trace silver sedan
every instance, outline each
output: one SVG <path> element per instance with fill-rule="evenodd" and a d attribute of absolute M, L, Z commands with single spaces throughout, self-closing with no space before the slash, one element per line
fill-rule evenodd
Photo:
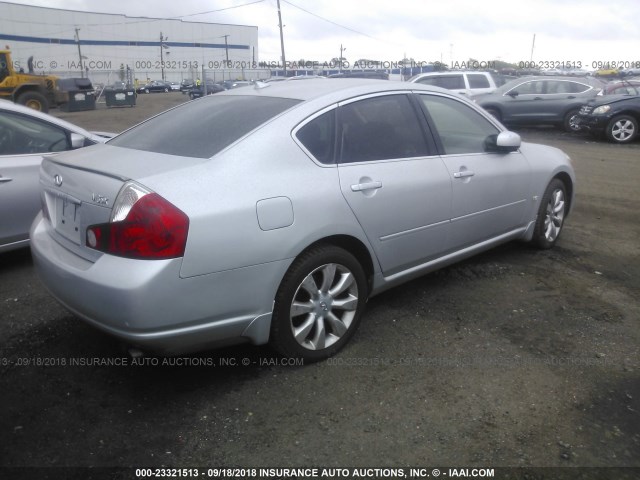
<path fill-rule="evenodd" d="M 545 249 L 555 245 L 573 202 L 574 173 L 567 155 L 552 147 L 524 143 L 476 105 L 446 90 L 413 84 L 370 80 L 338 79 L 256 84 L 253 88 L 232 90 L 174 108 L 135 127 L 106 143 L 44 160 L 41 171 L 43 211 L 31 228 L 32 250 L 39 275 L 54 296 L 82 319 L 136 347 L 171 355 L 240 342 L 270 343 L 283 355 L 317 362 L 339 351 L 355 333 L 369 296 L 506 241 L 525 240 Z"/>
<path fill-rule="evenodd" d="M 94 134 L 63 120 L 5 100 L 0 100 L 0 252 L 22 247 L 28 245 L 29 226 L 41 208 L 38 174 L 42 158 L 55 155 L 59 152 L 104 142 L 111 134 Z"/>

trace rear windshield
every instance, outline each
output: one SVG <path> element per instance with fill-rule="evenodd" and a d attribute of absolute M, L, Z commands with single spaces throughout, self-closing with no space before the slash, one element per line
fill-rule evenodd
<path fill-rule="evenodd" d="M 188 103 L 156 117 L 114 138 L 109 144 L 133 149 L 159 153 L 200 158 L 209 158 L 251 131 L 299 102 L 295 99 L 249 96 L 215 96 L 215 95 Z"/>

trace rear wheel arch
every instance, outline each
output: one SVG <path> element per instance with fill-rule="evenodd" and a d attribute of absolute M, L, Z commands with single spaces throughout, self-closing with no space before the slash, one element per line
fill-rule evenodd
<path fill-rule="evenodd" d="M 296 256 L 298 257 L 315 248 L 321 245 L 331 245 L 342 248 L 354 256 L 358 261 L 362 267 L 367 277 L 369 287 L 371 288 L 374 271 L 374 260 L 371 253 L 365 244 L 355 237 L 348 235 L 335 235 L 317 240 L 308 246 Z"/>
<path fill-rule="evenodd" d="M 347 344 L 353 336 L 359 325 L 369 292 L 369 281 L 366 269 L 366 258 L 359 257 L 342 246 L 346 244 L 357 251 L 361 249 L 349 237 L 338 236 L 323 239 L 310 245 L 294 259 L 280 283 L 274 301 L 269 337 L 269 342 L 273 348 L 286 357 L 293 357 L 312 362 L 322 360 L 335 354 Z"/>

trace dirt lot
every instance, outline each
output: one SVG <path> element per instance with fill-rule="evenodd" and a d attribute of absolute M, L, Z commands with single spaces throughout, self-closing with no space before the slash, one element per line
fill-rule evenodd
<path fill-rule="evenodd" d="M 148 365 L 133 365 L 117 342 L 80 321 L 49 297 L 35 275 L 28 250 L 0 254 L 0 466 L 133 467 L 306 467 L 410 466 L 439 467 L 637 467 L 624 470 L 563 470 L 567 478 L 640 478 L 640 185 L 640 142 L 622 147 L 551 129 L 521 129 L 523 140 L 556 145 L 572 156 L 578 179 L 576 205 L 556 249 L 540 252 L 515 242 L 392 290 L 371 300 L 360 328 L 351 344 L 333 360 L 308 366 L 286 365 L 268 349 L 245 346 L 181 358 L 182 366 L 162 366 L 163 359 L 146 358 Z M 89 129 L 118 131 L 187 98 L 173 93 L 139 96 L 137 107 L 55 114 Z M 557 478 L 544 469 L 526 478 Z M 100 366 L 100 362 L 121 360 L 126 366 Z M 24 470 L 5 470 L 5 474 L 23 478 Z M 50 477 L 63 470 L 45 470 Z"/>

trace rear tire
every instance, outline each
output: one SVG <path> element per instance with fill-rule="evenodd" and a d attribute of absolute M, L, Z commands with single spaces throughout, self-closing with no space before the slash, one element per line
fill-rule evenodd
<path fill-rule="evenodd" d="M 19 95 L 17 99 L 17 103 L 28 107 L 41 112 L 46 113 L 49 111 L 49 107 L 48 102 L 45 96 L 38 92 L 34 91 L 28 91 Z"/>
<path fill-rule="evenodd" d="M 276 296 L 271 328 L 270 343 L 282 356 L 299 358 L 309 362 L 316 362 L 327 358 L 338 352 L 353 336 L 359 324 L 368 293 L 367 282 L 363 268 L 354 256 L 341 248 L 331 245 L 320 245 L 300 255 L 293 263 L 284 277 Z"/>
<path fill-rule="evenodd" d="M 580 131 L 580 127 L 575 122 L 577 116 L 579 112 L 579 109 L 572 109 L 565 115 L 563 123 L 563 127 L 566 132 L 574 133 Z"/>

